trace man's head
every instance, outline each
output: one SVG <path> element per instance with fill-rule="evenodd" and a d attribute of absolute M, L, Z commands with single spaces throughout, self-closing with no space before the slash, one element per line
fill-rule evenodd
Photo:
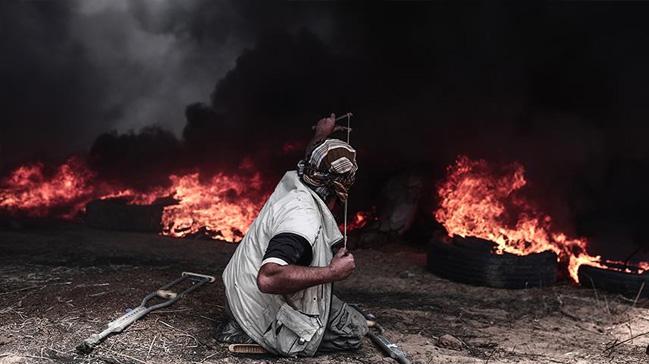
<path fill-rule="evenodd" d="M 304 183 L 311 187 L 325 202 L 331 197 L 335 196 L 342 202 L 346 201 L 348 195 L 348 191 L 354 183 L 355 175 L 358 168 L 356 160 L 356 151 L 347 143 L 337 139 L 326 139 L 316 145 L 305 160 L 300 161 L 298 165 L 298 173 Z"/>

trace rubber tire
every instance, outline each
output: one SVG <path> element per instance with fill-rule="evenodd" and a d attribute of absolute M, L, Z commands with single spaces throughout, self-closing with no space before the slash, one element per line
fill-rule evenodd
<path fill-rule="evenodd" d="M 636 274 L 610 270 L 585 265 L 579 266 L 578 274 L 580 285 L 584 287 L 599 289 L 613 293 L 618 293 L 629 298 L 635 298 L 642 287 L 642 291 L 639 298 L 649 298 L 649 275 L 645 274 Z M 644 281 L 644 288 L 642 286 Z"/>
<path fill-rule="evenodd" d="M 428 252 L 427 267 L 433 273 L 443 278 L 462 283 L 496 288 L 519 289 L 548 286 L 556 283 L 558 275 L 558 267 L 557 256 L 552 251 L 521 256 L 505 253 L 501 255 L 490 253 L 494 243 L 483 239 L 473 238 L 453 238 L 449 244 L 436 239 L 431 240 Z"/>

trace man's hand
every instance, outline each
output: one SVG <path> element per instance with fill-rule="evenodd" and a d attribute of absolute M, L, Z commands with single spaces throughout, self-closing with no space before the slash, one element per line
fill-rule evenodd
<path fill-rule="evenodd" d="M 355 269 L 355 263 L 353 255 L 343 247 L 338 250 L 336 254 L 333 258 L 328 267 L 332 270 L 332 281 L 338 281 L 343 280 L 350 276 Z"/>
<path fill-rule="evenodd" d="M 331 113 L 329 117 L 322 118 L 312 127 L 315 131 L 314 135 L 312 139 L 307 146 L 306 155 L 308 156 L 314 148 L 315 144 L 325 139 L 333 133 L 340 131 L 347 131 L 348 129 L 346 126 L 336 125 L 336 117 L 334 113 Z M 349 130 L 351 131 L 351 127 Z"/>
<path fill-rule="evenodd" d="M 314 138 L 325 138 L 335 132 L 340 131 L 347 131 L 348 127 L 340 125 L 336 125 L 336 117 L 335 113 L 331 113 L 329 117 L 321 118 L 313 127 L 315 133 Z"/>

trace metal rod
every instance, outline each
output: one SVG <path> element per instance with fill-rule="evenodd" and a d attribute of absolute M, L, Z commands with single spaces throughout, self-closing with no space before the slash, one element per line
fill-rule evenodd
<path fill-rule="evenodd" d="M 349 197 L 348 195 L 346 201 L 345 199 L 344 208 L 344 247 L 346 250 L 348 237 L 347 235 L 347 231 L 348 209 L 348 203 Z M 347 114 L 336 119 L 337 120 L 346 117 L 347 119 L 347 144 L 351 143 L 350 142 L 350 121 L 352 114 L 353 113 L 347 113 Z"/>
<path fill-rule="evenodd" d="M 345 118 L 348 118 L 354 115 L 350 112 L 336 118 L 335 121 L 337 121 L 341 120 Z M 348 143 L 349 141 L 349 134 L 348 136 Z M 348 128 L 349 126 L 349 121 L 348 123 Z"/>

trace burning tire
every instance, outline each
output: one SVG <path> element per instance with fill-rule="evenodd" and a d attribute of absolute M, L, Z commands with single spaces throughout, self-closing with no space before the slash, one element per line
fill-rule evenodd
<path fill-rule="evenodd" d="M 127 198 L 112 198 L 110 199 L 101 199 L 92 201 L 87 204 L 84 219 L 89 226 L 96 228 L 112 230 L 147 232 L 152 232 L 157 233 L 161 231 L 161 222 L 164 204 L 141 205 L 129 204 Z"/>
<path fill-rule="evenodd" d="M 637 268 L 631 266 L 627 266 L 608 264 L 612 268 L 617 269 L 628 270 L 627 272 L 618 270 L 614 270 L 601 268 L 585 265 L 580 266 L 578 272 L 579 281 L 581 286 L 593 288 L 615 293 L 619 293 L 627 297 L 632 297 L 649 298 L 649 275 L 645 273 L 641 274 L 637 274 Z"/>
<path fill-rule="evenodd" d="M 507 253 L 501 254 L 492 254 L 493 243 L 484 239 L 456 237 L 447 243 L 437 239 L 432 240 L 429 247 L 427 267 L 431 272 L 443 278 L 467 284 L 499 288 L 518 289 L 551 285 L 557 281 L 558 265 L 556 253 L 548 252 L 539 253 L 522 256 Z"/>

